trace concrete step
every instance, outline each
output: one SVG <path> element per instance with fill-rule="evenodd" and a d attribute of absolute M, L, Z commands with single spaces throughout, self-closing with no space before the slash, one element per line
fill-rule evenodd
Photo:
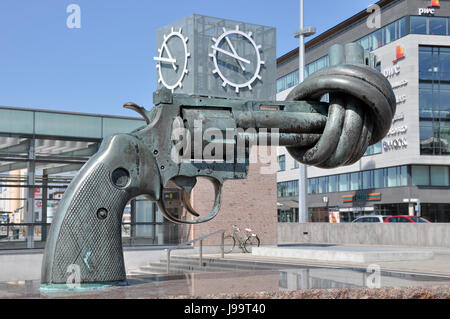
<path fill-rule="evenodd" d="M 279 268 L 279 265 L 276 265 L 264 263 L 259 263 L 244 261 L 229 260 L 217 258 L 203 258 L 202 268 L 215 268 L 238 269 L 250 270 L 253 269 L 270 269 Z M 192 268 L 196 268 L 200 267 L 200 259 L 193 257 L 182 257 L 171 259 L 171 268 L 181 266 L 188 266 Z M 146 266 L 140 267 L 144 269 L 162 265 L 167 266 L 167 260 L 163 259 L 158 263 L 153 263 Z"/>
<path fill-rule="evenodd" d="M 211 266 L 217 265 L 224 266 L 230 268 L 260 269 L 269 269 L 292 268 L 298 268 L 302 266 L 300 262 L 297 264 L 290 262 L 263 261 L 261 260 L 253 260 L 235 259 L 228 257 L 228 259 L 226 254 L 224 259 L 214 256 L 213 257 L 207 256 L 203 256 L 203 261 L 204 265 Z M 199 256 L 175 256 L 171 258 L 171 265 L 176 263 L 189 264 L 199 264 Z M 160 262 L 166 263 L 166 259 L 164 257 Z"/>
<path fill-rule="evenodd" d="M 408 249 L 396 249 L 381 247 L 368 249 L 368 248 L 361 249 L 360 247 L 325 247 L 321 248 L 283 247 L 255 247 L 252 252 L 252 256 L 286 258 L 296 258 L 302 260 L 313 260 L 323 262 L 345 262 L 366 264 L 370 263 L 400 261 L 416 261 L 433 259 L 434 254 L 432 251 Z"/>
<path fill-rule="evenodd" d="M 173 273 L 200 272 L 215 272 L 234 271 L 257 270 L 267 270 L 285 268 L 297 268 L 300 266 L 291 264 L 267 262 L 259 262 L 231 259 L 224 259 L 216 257 L 204 257 L 202 266 L 200 266 L 200 260 L 198 256 L 173 256 L 171 259 L 170 272 Z M 140 274 L 161 274 L 167 272 L 167 258 L 162 258 L 159 262 L 140 267 L 136 272 Z"/>
<path fill-rule="evenodd" d="M 176 267 L 170 268 L 170 273 L 186 273 L 209 272 L 226 272 L 231 270 L 229 268 L 225 268 L 213 267 L 215 268 L 207 267 L 191 267 L 189 266 L 185 267 L 180 266 Z M 159 267 L 154 267 L 147 269 L 140 269 L 136 271 L 133 272 L 133 275 L 141 275 L 162 274 L 166 274 L 167 270 L 165 266 L 166 265 Z"/>

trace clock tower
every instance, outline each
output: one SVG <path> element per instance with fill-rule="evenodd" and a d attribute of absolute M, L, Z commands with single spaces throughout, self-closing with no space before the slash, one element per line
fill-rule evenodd
<path fill-rule="evenodd" d="M 157 31 L 157 51 L 153 57 L 157 74 L 157 90 L 166 87 L 176 93 L 215 97 L 242 99 L 265 100 L 275 99 L 276 93 L 276 28 L 259 25 L 193 14 L 162 28 Z"/>

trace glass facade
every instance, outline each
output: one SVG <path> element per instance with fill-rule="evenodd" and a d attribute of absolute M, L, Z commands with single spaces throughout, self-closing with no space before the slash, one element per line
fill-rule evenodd
<path fill-rule="evenodd" d="M 382 152 L 382 143 L 381 141 L 377 143 L 368 147 L 364 156 L 369 156 L 379 154 L 383 153 Z"/>
<path fill-rule="evenodd" d="M 288 210 L 283 210 L 279 209 L 278 211 L 277 218 L 279 223 L 297 223 L 298 221 L 298 208 L 292 208 Z"/>
<path fill-rule="evenodd" d="M 356 41 L 356 42 L 361 44 L 365 50 L 372 51 L 399 39 L 407 35 L 407 30 L 406 26 L 408 17 L 404 17 L 396 21 Z"/>
<path fill-rule="evenodd" d="M 373 211 L 341 211 L 337 208 L 317 207 L 309 209 L 309 222 L 315 222 L 330 223 L 330 211 L 338 211 L 340 223 L 350 222 L 362 216 L 375 215 L 391 216 L 396 215 L 409 215 L 409 209 L 408 204 L 402 203 L 395 203 L 393 204 L 375 204 L 373 207 Z M 421 206 L 421 216 L 427 219 L 433 223 L 450 223 L 450 204 L 437 204 L 423 203 Z"/>
<path fill-rule="evenodd" d="M 448 35 L 448 25 L 449 19 L 445 17 L 439 17 L 417 16 L 410 16 L 410 33 L 415 34 L 438 35 Z"/>
<path fill-rule="evenodd" d="M 0 176 L 0 249 L 43 248 L 48 237 L 49 229 L 65 191 L 77 172 L 98 150 L 103 136 L 121 132 L 128 132 L 146 124 L 143 120 L 95 115 L 20 109 L 0 107 Z M 126 205 L 122 220 L 122 240 L 124 245 L 134 246 L 139 245 L 160 245 L 179 244 L 188 238 L 188 227 L 177 225 L 165 220 L 155 204 L 144 198 L 135 198 Z M 181 215 L 181 201 L 179 195 L 177 200 L 165 201 L 172 211 Z M 163 194 L 169 191 L 175 194 L 179 194 L 178 190 L 164 190 Z"/>
<path fill-rule="evenodd" d="M 400 166 L 342 174 L 308 179 L 308 194 L 320 194 L 364 190 L 379 188 L 384 188 L 410 186 L 423 186 L 450 187 L 450 166 L 413 165 L 411 166 Z M 409 182 L 409 175 L 411 178 Z"/>
<path fill-rule="evenodd" d="M 419 49 L 419 104 L 420 126 L 420 150 L 422 155 L 450 155 L 450 56 L 450 48 L 442 47 L 420 46 Z"/>
<path fill-rule="evenodd" d="M 411 167 L 412 185 L 419 186 L 434 186 L 449 187 L 450 183 L 449 166 L 413 166 Z"/>
<path fill-rule="evenodd" d="M 398 166 L 396 167 L 384 168 L 373 170 L 369 170 L 351 173 L 308 179 L 308 194 L 321 194 L 337 192 L 342 192 L 362 190 L 377 188 L 384 188 L 408 186 L 408 166 Z"/>
<path fill-rule="evenodd" d="M 298 196 L 299 195 L 298 180 L 294 180 L 294 181 L 281 182 L 277 184 L 277 186 L 278 198 L 282 198 Z"/>
<path fill-rule="evenodd" d="M 287 89 L 295 86 L 298 85 L 299 81 L 299 73 L 298 69 L 278 79 L 277 80 L 277 93 L 281 92 Z"/>

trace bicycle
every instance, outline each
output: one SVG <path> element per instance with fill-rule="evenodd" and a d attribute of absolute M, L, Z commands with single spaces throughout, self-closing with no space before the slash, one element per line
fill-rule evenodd
<path fill-rule="evenodd" d="M 245 230 L 245 236 L 239 236 L 240 230 L 236 225 L 233 225 L 233 230 L 231 234 L 224 237 L 224 253 L 231 253 L 235 247 L 237 242 L 240 249 L 245 253 L 252 253 L 252 247 L 260 247 L 260 240 L 257 234 L 253 233 L 251 229 L 247 228 Z"/>

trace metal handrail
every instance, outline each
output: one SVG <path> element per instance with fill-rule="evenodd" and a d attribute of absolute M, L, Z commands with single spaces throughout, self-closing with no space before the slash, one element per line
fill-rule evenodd
<path fill-rule="evenodd" d="M 197 238 L 183 243 L 178 245 L 177 246 L 166 249 L 167 255 L 167 274 L 171 273 L 170 272 L 170 261 L 171 251 L 174 250 L 182 248 L 198 241 L 200 241 L 199 254 L 200 252 L 200 267 L 204 266 L 203 265 L 203 240 L 207 238 L 211 237 L 220 233 L 221 235 L 221 258 L 224 258 L 224 238 L 225 230 L 220 230 L 215 232 L 214 232 Z"/>

